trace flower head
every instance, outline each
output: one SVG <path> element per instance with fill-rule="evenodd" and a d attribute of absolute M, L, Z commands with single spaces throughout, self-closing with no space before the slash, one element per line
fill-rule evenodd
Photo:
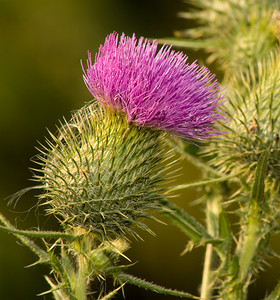
<path fill-rule="evenodd" d="M 215 75 L 210 73 L 206 67 L 199 67 L 196 63 L 188 64 L 187 57 L 181 52 L 176 52 L 169 47 L 164 46 L 157 52 L 157 41 L 150 42 L 142 37 L 137 41 L 135 35 L 128 37 L 123 34 L 120 38 L 116 33 L 112 33 L 106 39 L 104 45 L 101 45 L 93 63 L 89 52 L 87 63 L 87 67 L 84 71 L 84 80 L 91 94 L 105 107 L 109 107 L 124 112 L 127 116 L 128 122 L 134 122 L 137 126 L 153 127 L 168 131 L 172 134 L 191 140 L 208 140 L 211 136 L 221 133 L 213 128 L 214 123 L 224 120 L 224 113 L 219 107 L 222 97 L 220 87 L 216 81 L 212 81 Z"/>

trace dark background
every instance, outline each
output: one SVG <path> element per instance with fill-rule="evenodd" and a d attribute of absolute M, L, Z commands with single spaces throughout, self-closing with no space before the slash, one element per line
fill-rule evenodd
<path fill-rule="evenodd" d="M 80 59 L 86 60 L 88 50 L 95 53 L 108 34 L 115 31 L 132 35 L 158 38 L 172 36 L 174 30 L 183 29 L 190 25 L 178 18 L 176 13 L 188 9 L 188 5 L 180 0 L 146 0 L 142 1 L 120 0 L 84 0 L 80 1 L 68 0 L 0 0 L 0 99 L 1 103 L 0 116 L 0 188 L 1 210 L 12 223 L 23 229 L 37 228 L 50 229 L 57 227 L 54 219 L 42 217 L 36 208 L 37 198 L 31 193 L 23 196 L 16 207 L 9 206 L 7 197 L 24 188 L 33 184 L 29 179 L 33 176 L 28 168 L 33 166 L 30 160 L 37 152 L 38 141 L 43 141 L 47 134 L 46 127 L 55 132 L 55 124 L 64 116 L 68 119 L 72 111 L 80 107 L 92 98 L 83 83 Z M 187 238 L 173 226 L 151 223 L 151 228 L 157 233 L 156 237 L 143 233 L 144 241 L 133 241 L 131 250 L 126 253 L 137 264 L 129 269 L 131 273 L 171 288 L 181 289 L 194 294 L 198 294 L 203 260 L 203 249 L 197 249 L 183 256 L 179 256 L 187 243 Z M 39 297 L 35 296 L 49 288 L 42 276 L 50 271 L 47 267 L 38 266 L 24 268 L 34 262 L 36 257 L 26 248 L 18 243 L 12 235 L 0 232 L 0 299 L 51 299 L 50 295 Z M 262 277 L 253 285 L 250 299 L 255 300 L 260 299 L 264 294 L 263 287 L 270 288 L 276 284 L 276 277 L 280 275 L 278 262 L 272 261 L 274 266 L 269 273 Z M 191 205 L 198 195 L 192 190 L 184 193 L 173 201 L 201 219 L 203 215 L 203 207 Z M 126 300 L 176 299 L 155 294 L 137 288 L 127 286 L 125 290 Z M 181 175 L 178 179 L 179 183 L 194 181 L 199 179 L 199 171 L 189 164 L 182 162 Z M 200 57 L 188 51 L 191 61 Z M 121 293 L 116 299 L 122 299 Z M 279 245 L 276 240 L 275 247 Z"/>

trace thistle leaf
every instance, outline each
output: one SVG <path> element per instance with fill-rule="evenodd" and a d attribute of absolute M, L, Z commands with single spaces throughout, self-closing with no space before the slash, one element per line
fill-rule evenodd
<path fill-rule="evenodd" d="M 98 298 L 98 300 L 108 300 L 112 298 L 112 297 L 116 295 L 116 294 L 125 284 L 125 283 L 123 284 L 117 288 L 101 298 Z"/>
<path fill-rule="evenodd" d="M 225 176 L 215 179 L 203 180 L 203 181 L 179 185 L 175 187 L 168 189 L 166 193 L 170 193 L 175 191 L 184 190 L 190 188 L 200 187 L 203 186 L 212 184 L 219 183 L 233 179 L 237 180 L 239 174 L 231 174 L 233 175 Z"/>
<path fill-rule="evenodd" d="M 279 300 L 280 298 L 280 282 L 278 282 L 277 286 L 275 288 L 268 296 L 263 299 L 265 300 Z"/>
<path fill-rule="evenodd" d="M 161 200 L 160 198 L 161 208 L 160 213 L 161 213 L 167 217 L 172 220 L 173 223 L 185 233 L 188 237 L 192 239 L 195 244 L 198 243 L 203 243 L 208 240 L 212 240 L 211 236 L 208 234 L 203 226 L 191 216 L 188 214 L 182 209 L 178 207 L 174 204 L 163 198 Z"/>
<path fill-rule="evenodd" d="M 258 162 L 255 174 L 254 185 L 253 183 L 251 194 L 251 200 L 256 202 L 260 204 L 262 203 L 264 196 L 265 179 L 267 170 L 267 166 L 271 147 L 269 146 L 261 155 Z"/>
<path fill-rule="evenodd" d="M 121 273 L 116 275 L 119 281 L 129 283 L 145 289 L 150 290 L 156 293 L 167 295 L 175 296 L 184 298 L 195 299 L 201 299 L 198 297 L 185 292 L 169 289 L 166 288 L 145 280 L 141 279 L 129 274 Z"/>
<path fill-rule="evenodd" d="M 56 300 L 77 300 L 77 299 L 73 297 L 71 298 L 67 297 L 59 287 L 55 284 L 52 281 L 48 276 L 45 276 L 46 281 L 47 281 L 51 288 L 50 290 L 42 293 L 37 296 L 42 296 L 47 294 L 52 293 L 55 299 Z"/>
<path fill-rule="evenodd" d="M 51 239 L 62 239 L 70 241 L 70 242 L 80 237 L 76 237 L 70 234 L 64 233 L 64 232 L 44 231 L 33 231 L 21 230 L 9 228 L 2 226 L 0 226 L 0 229 L 4 231 L 6 231 L 12 233 L 16 235 L 28 237 L 32 237 L 36 238 L 37 237 Z"/>
<path fill-rule="evenodd" d="M 10 223 L 1 213 L 0 216 L 0 220 L 5 226 L 6 227 L 1 226 L 3 230 L 4 227 L 5 229 L 5 230 L 12 233 L 24 244 L 33 252 L 39 257 L 39 262 L 37 263 L 44 263 L 49 262 L 49 257 L 48 253 L 43 250 L 31 240 L 25 236 L 23 236 L 19 234 L 16 233 L 17 229 L 12 225 Z"/>

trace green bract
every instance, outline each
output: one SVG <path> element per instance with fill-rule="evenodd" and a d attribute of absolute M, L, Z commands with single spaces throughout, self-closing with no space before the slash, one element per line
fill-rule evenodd
<path fill-rule="evenodd" d="M 57 137 L 51 134 L 52 142 L 47 141 L 48 147 L 44 147 L 43 155 L 39 157 L 39 164 L 43 166 L 40 175 L 35 176 L 43 185 L 45 192 L 40 196 L 43 200 L 43 204 L 49 204 L 48 213 L 54 214 L 66 228 L 81 227 L 107 238 L 129 232 L 135 234 L 132 224 L 146 229 L 144 224 L 139 221 L 139 217 L 148 217 L 147 210 L 158 208 L 157 200 L 162 197 L 159 192 L 163 189 L 157 186 L 159 181 L 163 180 L 162 171 L 160 164 L 164 157 L 163 142 L 165 133 L 149 128 L 138 127 L 133 124 L 128 124 L 126 117 L 109 109 L 104 109 L 93 103 L 76 112 L 70 122 L 65 122 L 58 130 Z"/>

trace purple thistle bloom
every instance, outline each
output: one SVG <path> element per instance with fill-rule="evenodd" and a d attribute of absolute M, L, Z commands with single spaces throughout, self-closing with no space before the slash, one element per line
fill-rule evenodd
<path fill-rule="evenodd" d="M 208 140 L 212 135 L 222 134 L 212 126 L 225 120 L 225 114 L 219 107 L 224 96 L 221 93 L 220 87 L 217 81 L 211 82 L 215 76 L 205 67 L 200 67 L 195 63 L 187 64 L 188 57 L 181 52 L 171 51 L 171 47 L 164 46 L 157 52 L 157 44 L 155 40 L 151 43 L 142 37 L 137 41 L 135 35 L 128 37 L 123 33 L 119 40 L 118 34 L 113 33 L 107 36 L 103 47 L 102 44 L 93 64 L 90 52 L 88 55 L 87 68 L 84 72 L 84 80 L 91 94 L 105 107 L 111 107 L 125 113 L 128 118 L 128 122 L 134 122 L 137 126 L 155 127 L 166 131 L 189 140 Z"/>

